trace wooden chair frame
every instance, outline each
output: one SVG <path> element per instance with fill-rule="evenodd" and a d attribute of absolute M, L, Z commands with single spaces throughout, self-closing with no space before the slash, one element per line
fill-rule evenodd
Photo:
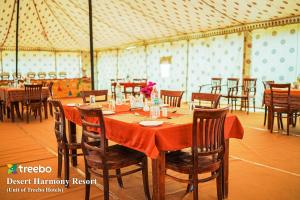
<path fill-rule="evenodd" d="M 166 90 L 161 90 L 160 93 L 160 95 L 162 99 L 165 104 L 168 104 L 173 107 L 180 107 L 181 103 L 181 101 L 184 91 L 180 91 Z"/>

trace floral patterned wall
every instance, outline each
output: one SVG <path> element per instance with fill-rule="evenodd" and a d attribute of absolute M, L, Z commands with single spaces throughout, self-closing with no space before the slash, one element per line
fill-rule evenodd
<path fill-rule="evenodd" d="M 62 52 L 58 52 L 60 53 L 56 53 L 57 65 L 57 72 L 67 72 L 67 78 L 76 78 L 81 77 L 81 59 L 80 61 L 81 56 L 80 52 L 66 52 L 68 53 Z"/>
<path fill-rule="evenodd" d="M 127 78 L 131 79 L 136 78 L 146 78 L 146 66 L 145 62 L 146 60 L 145 47 L 141 47 L 130 49 L 125 49 L 118 52 L 118 77 L 121 78 Z"/>
<path fill-rule="evenodd" d="M 58 53 L 47 51 L 19 51 L 19 72 L 24 76 L 29 72 L 44 72 L 48 73 L 49 72 L 54 71 L 58 72 L 63 71 L 67 72 L 67 78 L 76 78 L 81 77 L 80 53 L 74 52 L 56 52 Z M 12 75 L 15 71 L 15 51 L 1 51 L 2 58 L 0 62 L 2 62 L 0 72 L 8 72 Z M 56 61 L 56 66 L 54 65 Z"/>
<path fill-rule="evenodd" d="M 97 66 L 96 68 L 97 76 L 95 76 L 95 78 L 98 84 L 96 86 L 97 89 L 108 89 L 110 93 L 111 92 L 110 87 L 111 89 L 111 83 L 110 79 L 114 79 L 117 78 L 117 65 L 118 61 L 117 56 L 118 51 L 107 51 L 105 52 L 99 52 L 97 55 Z"/>
<path fill-rule="evenodd" d="M 291 83 L 295 81 L 297 76 L 300 76 L 300 59 L 299 54 L 300 42 L 300 27 L 299 23 L 294 25 L 290 25 L 279 27 L 270 28 L 261 30 L 256 30 L 252 32 L 252 46 L 251 65 L 250 72 L 252 77 L 257 77 L 257 96 L 256 101 L 260 103 L 262 101 L 263 87 L 262 81 L 269 80 L 273 80 L 279 83 Z"/>

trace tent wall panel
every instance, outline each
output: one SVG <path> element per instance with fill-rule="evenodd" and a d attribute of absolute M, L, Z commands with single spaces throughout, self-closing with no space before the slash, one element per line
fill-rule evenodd
<path fill-rule="evenodd" d="M 300 45 L 299 42 L 300 28 L 299 24 L 297 25 L 291 25 L 258 30 L 253 31 L 253 39 L 251 61 L 251 77 L 258 77 L 257 94 L 257 102 L 261 103 L 263 92 L 263 86 L 262 81 L 267 80 L 274 80 L 275 82 L 282 83 L 294 82 L 299 74 L 299 67 L 300 63 L 299 56 Z"/>

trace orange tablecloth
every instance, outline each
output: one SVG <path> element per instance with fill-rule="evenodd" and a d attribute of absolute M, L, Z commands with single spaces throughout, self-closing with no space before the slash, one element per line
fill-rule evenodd
<path fill-rule="evenodd" d="M 25 89 L 23 88 L 13 88 L 3 87 L 5 88 L 0 88 L 0 100 L 2 100 L 6 102 L 6 105 L 8 105 L 12 102 L 14 102 L 23 101 L 24 99 L 25 93 Z M 48 87 L 43 87 L 42 90 L 42 99 L 47 98 L 51 95 L 50 94 Z"/>
<path fill-rule="evenodd" d="M 291 106 L 294 107 L 299 107 L 300 109 L 300 89 L 291 89 L 290 91 L 291 99 L 290 97 Z M 266 89 L 264 92 L 263 104 L 265 104 L 267 106 L 271 105 L 270 104 L 270 100 L 271 98 L 270 93 L 271 95 L 271 91 L 270 89 Z"/>
<path fill-rule="evenodd" d="M 143 127 L 136 122 L 134 123 L 130 123 L 115 119 L 114 117 L 108 116 L 104 117 L 107 138 L 115 142 L 123 145 L 137 150 L 145 153 L 148 157 L 152 158 L 157 158 L 159 151 L 167 151 L 178 150 L 183 148 L 190 147 L 192 142 L 192 115 L 190 115 L 190 122 L 177 124 L 173 123 L 165 123 L 161 126 L 157 127 Z M 242 126 L 240 122 L 236 116 L 228 113 L 225 123 L 225 138 L 235 138 L 242 139 L 244 131 Z M 73 107 L 64 106 L 65 116 L 66 118 L 76 124 L 81 125 L 80 115 L 77 109 Z M 125 106 L 117 108 L 117 115 L 120 115 L 126 113 L 130 114 L 128 107 Z"/>

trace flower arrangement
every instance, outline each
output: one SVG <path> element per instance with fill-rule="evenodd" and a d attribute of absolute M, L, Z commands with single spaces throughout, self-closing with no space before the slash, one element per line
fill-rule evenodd
<path fill-rule="evenodd" d="M 156 83 L 149 81 L 146 87 L 141 88 L 141 93 L 144 94 L 145 98 L 150 98 L 151 97 L 151 93 L 153 89 L 153 86 L 157 85 L 156 84 Z"/>

